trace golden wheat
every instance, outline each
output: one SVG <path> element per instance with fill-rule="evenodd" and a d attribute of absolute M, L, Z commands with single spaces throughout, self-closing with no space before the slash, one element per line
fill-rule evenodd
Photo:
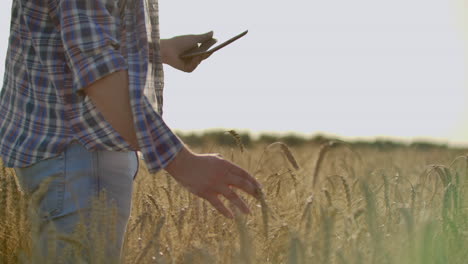
<path fill-rule="evenodd" d="M 257 194 L 257 198 L 245 197 L 252 210 L 252 215 L 236 217 L 234 222 L 223 218 L 206 203 L 185 190 L 164 172 L 152 176 L 148 173 L 143 163 L 135 183 L 131 218 L 128 225 L 123 256 L 124 263 L 387 263 L 464 263 L 468 236 L 466 189 L 468 185 L 468 157 L 464 149 L 420 149 L 402 146 L 383 150 L 379 147 L 352 145 L 337 141 L 317 143 L 291 148 L 278 142 L 268 146 L 255 145 L 241 153 L 232 152 L 230 148 L 217 148 L 216 152 L 233 156 L 240 165 L 252 171 L 265 188 Z M 0 263 L 18 263 L 19 258 L 28 263 L 41 263 L 37 242 L 25 239 L 40 231 L 37 225 L 27 223 L 25 211 L 29 210 L 30 218 L 37 217 L 35 207 L 46 189 L 42 186 L 32 199 L 25 196 L 20 190 L 11 170 L 2 168 L 0 178 Z M 115 227 L 115 210 L 109 209 L 103 210 L 103 193 L 93 204 L 98 210 L 91 213 L 95 226 L 79 225 L 72 235 L 54 234 L 70 247 L 61 252 L 49 247 L 49 255 L 55 255 L 64 262 L 70 259 L 86 261 L 87 255 L 90 263 L 109 263 L 112 259 L 106 257 L 106 249 L 102 234 L 104 231 L 107 239 L 113 240 L 112 231 Z M 84 245 L 89 233 L 94 243 Z M 99 223 L 107 227 L 97 231 Z"/>

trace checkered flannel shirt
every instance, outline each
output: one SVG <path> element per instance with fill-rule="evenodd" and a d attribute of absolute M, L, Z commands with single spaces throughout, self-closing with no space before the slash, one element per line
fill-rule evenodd
<path fill-rule="evenodd" d="M 161 118 L 162 108 L 163 71 L 159 45 L 158 11 L 157 0 L 13 0 L 9 44 L 6 61 L 3 87 L 0 96 L 0 153 L 6 167 L 26 167 L 39 161 L 59 155 L 72 140 L 77 140 L 89 150 L 133 151 L 132 147 L 111 127 L 88 97 L 82 92 L 83 88 L 111 73 L 122 70 L 128 70 L 130 99 L 139 147 L 150 172 L 155 172 L 165 167 L 175 156 L 182 147 L 180 140 L 174 135 Z M 111 93 L 108 100 L 112 100 Z"/>

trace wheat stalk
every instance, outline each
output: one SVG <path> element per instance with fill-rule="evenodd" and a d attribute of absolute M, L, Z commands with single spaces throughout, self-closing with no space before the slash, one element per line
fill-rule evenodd
<path fill-rule="evenodd" d="M 239 148 L 242 154 L 244 151 L 245 147 L 239 134 L 234 130 L 228 130 L 230 131 L 225 131 L 228 132 L 234 139 L 236 144 Z"/>
<path fill-rule="evenodd" d="M 152 248 L 153 244 L 157 244 L 155 246 L 155 252 L 159 252 L 159 238 L 163 225 L 164 227 L 165 221 L 165 217 L 161 217 L 158 221 L 154 232 L 149 243 L 145 246 L 143 250 L 136 259 L 135 264 L 144 263 L 142 262 L 147 255 L 149 250 Z"/>
<path fill-rule="evenodd" d="M 305 222 L 303 221 L 306 220 L 305 225 L 305 232 L 307 237 L 309 233 L 312 223 L 311 211 L 312 209 L 314 199 L 314 195 L 312 195 L 308 197 L 306 201 L 306 205 L 303 211 L 303 213 L 301 217 L 301 222 Z"/>
<path fill-rule="evenodd" d="M 268 239 L 269 231 L 269 220 L 268 207 L 267 203 L 265 199 L 265 196 L 261 190 L 258 190 L 257 197 L 261 204 L 262 218 L 264 235 L 265 239 Z"/>
<path fill-rule="evenodd" d="M 177 231 L 179 235 L 179 237 L 182 237 L 182 233 L 183 229 L 184 219 L 187 213 L 188 209 L 186 208 L 182 208 L 179 213 L 176 225 Z"/>
<path fill-rule="evenodd" d="M 236 212 L 235 217 L 235 221 L 239 235 L 240 252 L 241 260 L 242 258 L 242 263 L 246 263 L 247 264 L 252 263 L 253 259 L 253 243 L 252 243 L 247 230 L 246 221 L 240 214 L 237 210 L 233 210 Z"/>
<path fill-rule="evenodd" d="M 304 246 L 300 239 L 299 239 L 297 235 L 296 235 L 291 238 L 289 250 L 288 264 L 295 264 L 304 263 L 306 258 L 305 257 L 305 252 Z"/>
<path fill-rule="evenodd" d="M 158 213 L 162 213 L 160 212 L 162 211 L 160 207 L 156 201 L 156 199 L 152 196 L 154 195 L 147 194 L 146 196 L 154 206 L 157 209 Z"/>
<path fill-rule="evenodd" d="M 281 142 L 274 142 L 266 147 L 266 150 L 272 149 L 278 147 L 280 147 L 279 148 L 284 156 L 295 170 L 299 170 L 300 168 L 297 161 L 292 153 L 292 152 L 288 146 L 285 143 Z"/>
<path fill-rule="evenodd" d="M 341 176 L 338 177 L 340 178 L 345 192 L 347 204 L 349 210 L 351 210 L 352 206 L 352 201 L 350 188 L 348 183 L 345 177 Z"/>
<path fill-rule="evenodd" d="M 328 205 L 328 206 L 332 207 L 333 206 L 332 199 L 331 195 L 327 189 L 324 189 L 322 190 L 326 198 Z"/>
<path fill-rule="evenodd" d="M 9 217 L 9 208 L 8 204 L 9 200 L 9 188 L 10 182 L 6 174 L 5 167 L 2 167 L 0 180 L 2 181 L 1 187 L 0 202 L 0 235 L 3 235 L 5 237 L 9 236 L 10 227 L 9 227 L 11 223 L 5 222 Z M 2 255 L 9 256 L 8 251 L 8 240 L 0 236 L 0 256 Z"/>
<path fill-rule="evenodd" d="M 300 168 L 297 161 L 292 153 L 292 152 L 286 144 L 282 143 L 280 143 L 280 147 L 283 153 L 286 157 L 289 162 L 293 167 L 295 170 L 299 170 Z"/>
<path fill-rule="evenodd" d="M 321 208 L 321 215 L 323 226 L 323 235 L 322 242 L 323 240 L 322 257 L 322 263 L 330 263 L 330 259 L 332 243 L 332 234 L 334 226 L 335 211 L 333 210 L 328 210 Z"/>
<path fill-rule="evenodd" d="M 335 145 L 335 143 L 331 141 L 321 145 L 319 151 L 317 159 L 315 164 L 314 171 L 312 177 L 312 187 L 314 190 L 318 181 L 319 175 L 319 174 L 325 155 L 330 148 Z"/>

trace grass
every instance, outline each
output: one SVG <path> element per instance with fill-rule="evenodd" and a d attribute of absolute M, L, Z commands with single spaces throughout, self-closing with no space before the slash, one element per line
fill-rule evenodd
<path fill-rule="evenodd" d="M 335 142 L 310 143 L 291 148 L 281 143 L 232 147 L 214 147 L 213 150 L 234 161 L 254 174 L 264 187 L 264 195 L 260 202 L 244 195 L 253 212 L 250 216 L 237 216 L 235 220 L 225 219 L 211 208 L 209 204 L 190 194 L 163 172 L 151 176 L 142 163 L 134 188 L 133 206 L 125 242 L 124 263 L 404 263 L 464 263 L 467 257 L 468 235 L 467 199 L 468 161 L 465 150 L 435 147 L 400 146 L 387 149 L 370 145 L 355 145 L 334 141 Z M 0 263 L 18 263 L 18 259 L 35 255 L 32 242 L 28 239 L 35 230 L 35 226 L 29 224 L 26 216 L 33 210 L 27 204 L 27 199 L 19 189 L 12 170 L 2 168 L 0 178 Z M 95 250 L 88 252 L 91 263 L 110 263 L 101 253 L 104 241 L 96 240 L 95 245 L 86 246 Z M 69 255 L 83 249 L 73 241 L 88 231 L 81 225 L 75 235 L 60 238 L 70 245 Z M 112 211 L 98 211 L 93 216 L 96 221 L 104 221 L 112 227 Z M 212 146 L 200 146 L 196 151 L 207 152 Z M 100 231 L 91 227 L 91 234 L 97 235 Z"/>

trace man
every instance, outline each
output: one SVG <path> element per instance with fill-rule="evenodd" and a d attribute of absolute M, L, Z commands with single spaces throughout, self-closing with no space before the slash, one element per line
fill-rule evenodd
<path fill-rule="evenodd" d="M 119 256 L 130 211 L 133 178 L 138 169 L 137 151 L 141 151 L 150 172 L 164 169 L 191 192 L 207 200 L 223 215 L 230 218 L 234 215 L 217 197 L 222 195 L 246 214 L 250 209 L 230 187 L 236 187 L 254 196 L 259 193 L 260 184 L 244 170 L 214 154 L 201 155 L 193 153 L 172 132 L 154 109 L 162 110 L 162 62 L 187 72 L 192 72 L 205 57 L 196 57 L 190 60 L 181 60 L 178 55 L 189 50 L 207 50 L 215 41 L 212 32 L 200 35 L 187 35 L 159 41 L 157 1 L 151 0 L 13 0 L 9 46 L 0 103 L 0 151 L 4 164 L 15 169 L 22 188 L 33 196 L 39 192 L 41 197 L 38 207 L 41 217 L 38 241 L 45 258 L 50 248 L 62 248 L 63 241 L 54 240 L 49 230 L 52 225 L 59 233 L 71 234 L 81 216 L 87 215 L 91 207 L 90 200 L 105 189 L 108 203 L 117 206 L 117 240 L 109 243 L 108 256 Z"/>

